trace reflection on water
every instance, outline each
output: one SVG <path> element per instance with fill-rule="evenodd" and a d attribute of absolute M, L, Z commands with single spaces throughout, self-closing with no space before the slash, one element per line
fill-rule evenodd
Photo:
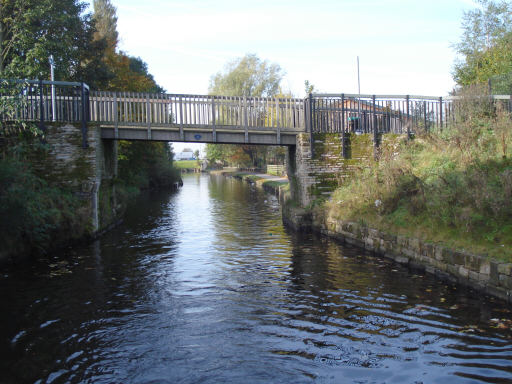
<path fill-rule="evenodd" d="M 183 189 L 175 194 L 161 193 L 144 196 L 131 209 L 124 224 L 89 246 L 75 248 L 35 264 L 8 268 L 0 274 L 1 309 L 0 383 L 55 383 L 74 382 L 109 383 L 329 382 L 380 383 L 512 382 L 511 312 L 500 302 L 481 298 L 472 293 L 369 255 L 360 250 L 309 235 L 289 233 L 283 227 L 276 199 L 244 183 L 212 176 L 187 175 Z"/>

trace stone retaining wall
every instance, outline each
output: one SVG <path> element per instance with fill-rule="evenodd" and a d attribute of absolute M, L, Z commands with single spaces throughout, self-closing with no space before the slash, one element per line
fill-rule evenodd
<path fill-rule="evenodd" d="M 311 159 L 311 149 L 310 136 L 306 134 L 298 135 L 296 148 L 290 149 L 287 160 L 291 197 L 288 201 L 283 201 L 283 222 L 296 230 L 313 230 L 348 243 L 356 245 L 404 264 L 425 270 L 440 277 L 467 285 L 512 303 L 512 264 L 489 260 L 485 257 L 452 250 L 445 247 L 402 236 L 392 235 L 351 222 L 347 222 L 328 217 L 321 209 L 311 209 L 314 199 L 327 195 L 344 181 L 363 170 L 374 159 L 374 147 L 371 135 L 362 135 L 348 134 L 345 143 L 345 157 L 343 157 L 341 135 L 336 133 L 314 134 L 314 157 Z M 379 139 L 379 150 L 391 156 L 401 140 L 407 140 L 405 135 L 384 134 Z"/>
<path fill-rule="evenodd" d="M 390 234 L 352 222 L 340 220 L 325 216 L 317 212 L 309 212 L 299 209 L 293 209 L 283 210 L 284 221 L 296 229 L 309 229 L 344 242 L 355 245 L 382 256 L 392 259 L 401 264 L 407 265 L 436 275 L 442 279 L 460 283 L 504 300 L 512 305 L 512 263 L 508 263 L 492 260 L 485 257 L 464 252 L 452 250 L 441 245 L 425 242 L 415 238 L 408 238 L 403 236 Z"/>

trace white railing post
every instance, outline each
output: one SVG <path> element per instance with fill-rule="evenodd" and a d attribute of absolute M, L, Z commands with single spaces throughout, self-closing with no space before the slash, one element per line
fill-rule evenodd
<path fill-rule="evenodd" d="M 211 105 L 212 119 L 212 134 L 213 142 L 215 142 L 217 141 L 216 134 L 216 124 L 215 105 L 215 97 L 212 97 Z"/>
<path fill-rule="evenodd" d="M 183 106 L 182 98 L 180 95 L 179 100 L 180 118 L 180 140 L 183 141 L 184 141 L 184 134 L 183 127 L 184 123 Z"/>
<path fill-rule="evenodd" d="M 147 132 L 147 136 L 148 140 L 151 140 L 151 107 L 149 98 L 149 94 L 150 93 L 146 94 L 146 114 Z"/>
<path fill-rule="evenodd" d="M 119 138 L 118 127 L 118 107 L 117 92 L 114 92 L 114 134 L 114 138 L 117 139 Z"/>
<path fill-rule="evenodd" d="M 248 106 L 247 99 L 244 95 L 243 100 L 244 109 L 243 107 L 244 113 L 244 131 L 245 129 L 244 142 L 247 143 L 248 143 Z"/>

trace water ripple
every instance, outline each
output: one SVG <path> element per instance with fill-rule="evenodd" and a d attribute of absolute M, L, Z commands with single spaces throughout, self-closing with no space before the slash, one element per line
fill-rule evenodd
<path fill-rule="evenodd" d="M 14 267 L 1 275 L 0 290 L 4 297 L 0 311 L 0 328 L 6 342 L 1 348 L 0 369 L 4 383 L 33 382 L 155 383 L 282 382 L 305 383 L 379 383 L 512 382 L 512 330 L 496 328 L 494 319 L 511 319 L 511 312 L 498 302 L 483 298 L 470 291 L 440 282 L 354 248 L 304 234 L 289 233 L 282 227 L 278 201 L 241 182 L 208 176 L 188 175 L 181 191 L 176 194 L 156 194 L 143 198 L 130 210 L 124 225 L 109 233 L 95 244 L 72 250 L 36 265 L 27 272 L 27 267 Z M 54 273 L 64 267 L 67 273 Z"/>

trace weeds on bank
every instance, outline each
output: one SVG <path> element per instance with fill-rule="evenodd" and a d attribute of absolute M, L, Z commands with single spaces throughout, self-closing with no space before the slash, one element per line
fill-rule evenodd
<path fill-rule="evenodd" d="M 270 180 L 266 180 L 268 181 L 264 181 L 263 184 L 265 186 L 269 186 L 277 189 L 278 188 L 283 187 L 285 191 L 288 191 L 289 189 L 289 182 L 287 181 L 282 181 Z"/>
<path fill-rule="evenodd" d="M 35 174 L 27 164 L 16 158 L 0 158 L 0 218 L 0 240 L 1 244 L 0 253 L 11 254 L 31 250 L 41 251 L 46 249 L 52 244 L 56 244 L 63 240 L 63 236 L 67 235 L 71 238 L 79 238 L 85 229 L 80 225 L 83 221 L 83 215 L 87 214 L 79 199 L 70 192 L 62 188 L 52 187 L 43 179 Z"/>
<path fill-rule="evenodd" d="M 338 218 L 356 221 L 361 220 L 374 227 L 430 241 L 442 242 L 448 245 L 478 253 L 485 253 L 504 260 L 512 261 L 512 124 L 509 113 L 498 105 L 490 103 L 488 97 L 479 97 L 480 91 L 468 90 L 457 103 L 457 122 L 441 131 L 420 134 L 411 142 L 403 141 L 393 148 L 383 148 L 380 160 L 367 169 L 363 173 L 335 191 L 332 200 L 326 204 L 330 215 Z"/>

